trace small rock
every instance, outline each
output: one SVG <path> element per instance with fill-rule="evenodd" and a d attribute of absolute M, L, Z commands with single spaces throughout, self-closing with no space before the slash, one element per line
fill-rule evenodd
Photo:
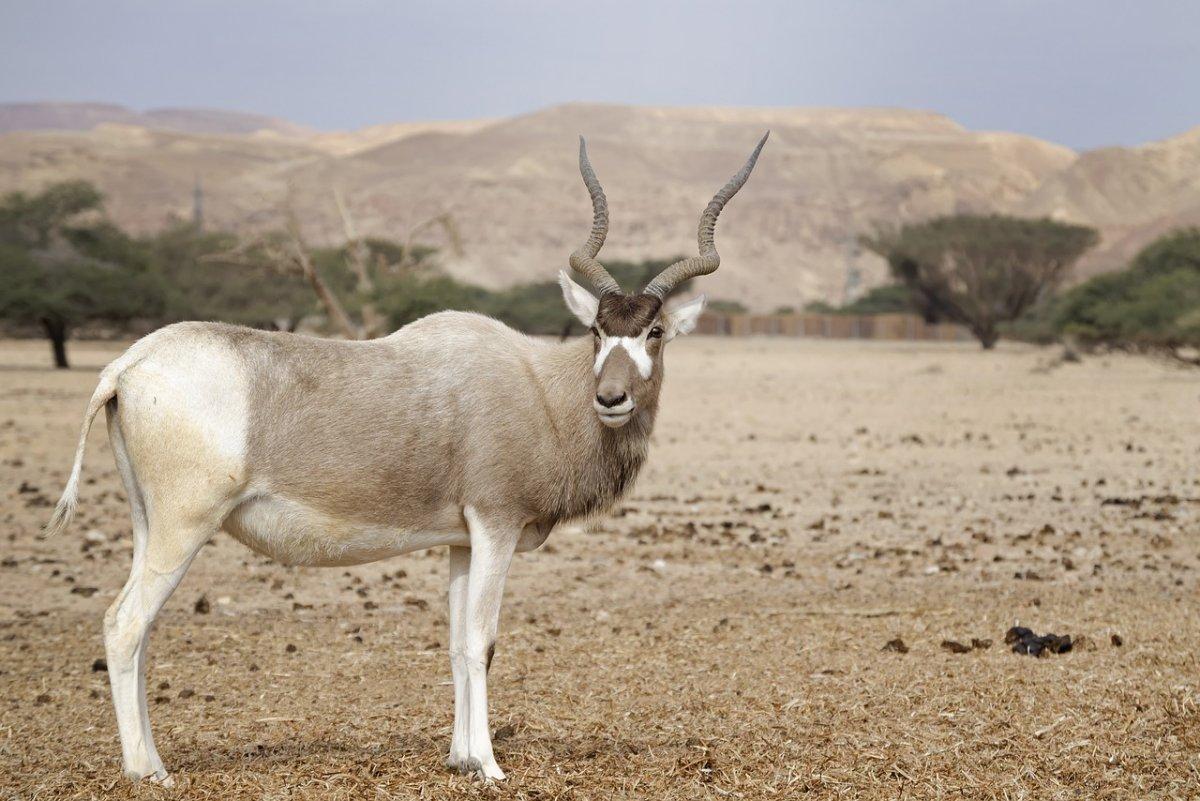
<path fill-rule="evenodd" d="M 101 543 L 106 542 L 107 539 L 103 532 L 96 529 L 89 529 L 84 535 L 85 542 L 94 543 Z"/>
<path fill-rule="evenodd" d="M 206 595 L 202 595 L 194 604 L 194 614 L 209 614 L 211 610 L 211 606 Z"/>
<path fill-rule="evenodd" d="M 1122 636 L 1116 633 L 1113 633 L 1110 638 L 1111 644 L 1115 647 L 1119 647 L 1123 646 L 1124 642 Z"/>
<path fill-rule="evenodd" d="M 106 659 L 102 658 L 96 658 L 92 664 L 91 668 L 92 672 L 107 672 L 108 668 Z"/>
<path fill-rule="evenodd" d="M 298 648 L 295 644 L 289 643 L 285 649 L 286 653 L 292 654 L 297 652 Z"/>
<path fill-rule="evenodd" d="M 187 699 L 193 697 L 195 694 L 195 690 L 188 688 L 186 688 L 179 691 L 178 698 L 183 699 Z"/>

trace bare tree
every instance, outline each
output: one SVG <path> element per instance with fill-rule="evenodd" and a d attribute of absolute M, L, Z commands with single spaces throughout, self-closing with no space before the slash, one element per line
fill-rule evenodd
<path fill-rule="evenodd" d="M 423 253 L 416 241 L 417 235 L 436 226 L 442 227 L 449 245 L 448 250 L 452 256 L 462 255 L 462 241 L 450 211 L 442 211 L 410 227 L 397 259 L 390 260 L 361 236 L 351 212 L 340 191 L 335 189 L 333 195 L 345 236 L 344 257 L 346 268 L 355 279 L 354 294 L 361 321 L 356 321 L 336 291 L 323 276 L 315 263 L 290 197 L 284 203 L 285 235 L 267 235 L 241 243 L 233 250 L 207 257 L 205 260 L 247 264 L 264 259 L 273 264 L 277 270 L 301 275 L 310 286 L 331 324 L 349 339 L 368 339 L 383 335 L 387 329 L 387 319 L 379 310 L 374 299 L 380 276 L 396 275 L 415 269 L 421 262 Z"/>

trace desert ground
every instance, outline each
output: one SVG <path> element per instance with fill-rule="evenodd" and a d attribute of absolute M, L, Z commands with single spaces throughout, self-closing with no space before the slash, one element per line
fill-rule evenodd
<path fill-rule="evenodd" d="M 47 540 L 39 532 L 65 481 L 83 409 L 99 368 L 122 349 L 115 343 L 72 343 L 74 370 L 52 371 L 42 342 L 0 342 L 0 798 L 357 799 L 424 798 L 610 799 L 825 798 L 1119 799 L 1194 798 L 1200 793 L 1200 373 L 1141 358 L 1113 354 L 1058 364 L 1053 351 L 1008 345 L 986 355 L 971 345 L 695 338 L 670 345 L 662 409 L 650 460 L 632 494 L 608 517 L 588 527 L 557 530 L 540 550 L 517 558 L 509 581 L 490 689 L 497 755 L 510 780 L 492 787 L 444 769 L 452 712 L 445 606 L 446 556 L 439 550 L 349 569 L 286 568 L 257 556 L 222 533 L 203 551 L 161 616 L 152 640 L 147 683 L 157 744 L 178 785 L 171 790 L 124 780 L 102 655 L 101 619 L 130 567 L 130 523 L 102 424 L 94 427 L 77 521 L 66 535 Z M 1038 658 L 1014 653 L 1002 640 L 1013 624 L 1076 638 L 1073 651 Z"/>

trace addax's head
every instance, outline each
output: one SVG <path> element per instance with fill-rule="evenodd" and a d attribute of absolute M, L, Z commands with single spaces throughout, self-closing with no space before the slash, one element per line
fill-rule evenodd
<path fill-rule="evenodd" d="M 599 293 L 597 297 L 573 281 L 564 270 L 559 278 L 567 306 L 590 332 L 594 347 L 595 390 L 593 406 L 602 423 L 616 429 L 626 424 L 639 409 L 654 406 L 661 384 L 663 352 L 666 342 L 693 329 L 705 305 L 704 295 L 668 308 L 663 303 L 673 289 L 689 279 L 715 271 L 721 262 L 714 243 L 715 224 L 724 205 L 746 183 L 768 136 L 764 135 L 743 168 L 716 194 L 701 216 L 698 230 L 699 256 L 680 260 L 666 268 L 639 293 L 627 295 L 596 258 L 608 231 L 608 214 L 605 196 L 588 159 L 585 141 L 580 137 L 580 169 L 592 201 L 594 216 L 592 232 L 586 243 L 570 256 L 570 266 L 589 280 Z"/>

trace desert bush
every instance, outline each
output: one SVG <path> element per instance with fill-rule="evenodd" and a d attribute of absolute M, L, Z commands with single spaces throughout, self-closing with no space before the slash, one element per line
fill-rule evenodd
<path fill-rule="evenodd" d="M 956 215 L 944 217 L 863 238 L 863 245 L 887 259 L 892 275 L 909 290 L 917 308 L 927 319 L 946 318 L 966 326 L 987 350 L 998 340 L 1001 324 L 1016 319 L 1065 279 L 1072 265 L 1098 240 L 1094 229 L 1043 219 L 1027 219 L 999 216 Z"/>
<path fill-rule="evenodd" d="M 301 318 L 314 312 L 316 307 L 311 291 L 298 276 L 278 269 L 271 258 L 257 248 L 241 249 L 235 235 L 201 230 L 191 223 L 178 223 L 142 240 L 153 269 L 161 278 L 165 289 L 165 305 L 159 323 L 186 320 L 216 320 L 263 328 L 294 329 Z"/>
<path fill-rule="evenodd" d="M 485 289 L 461 282 L 451 277 L 438 274 L 423 274 L 410 272 L 392 277 L 381 286 L 375 297 L 380 310 L 388 319 L 392 329 L 401 327 L 431 313 L 448 310 L 484 312 L 491 294 Z"/>
<path fill-rule="evenodd" d="M 1083 344 L 1175 352 L 1182 348 L 1200 348 L 1200 228 L 1186 228 L 1167 234 L 1141 251 L 1127 269 L 1094 277 L 1067 292 L 1043 314 L 1061 335 L 1074 337 Z"/>
<path fill-rule="evenodd" d="M 874 287 L 853 302 L 840 306 L 835 306 L 824 301 L 815 301 L 807 303 L 804 307 L 805 311 L 821 314 L 856 315 L 868 315 L 894 313 L 909 313 L 920 312 L 910 290 L 904 284 L 894 283 Z"/>
<path fill-rule="evenodd" d="M 102 196 L 89 183 L 73 181 L 54 185 L 37 194 L 9 193 L 0 202 L 0 317 L 13 322 L 39 325 L 51 345 L 56 368 L 69 367 L 65 343 L 72 327 L 88 321 L 102 320 L 118 322 L 161 315 L 164 303 L 164 285 L 155 273 L 145 248 L 104 219 Z"/>
<path fill-rule="evenodd" d="M 90 185 L 72 181 L 35 196 L 13 194 L 0 201 L 0 266 L 6 279 L 0 286 L 0 319 L 41 324 L 53 343 L 57 363 L 66 365 L 65 342 L 72 325 L 86 320 L 141 321 L 151 325 L 190 319 L 222 321 L 264 328 L 292 330 L 303 317 L 324 311 L 336 331 L 333 314 L 362 323 L 350 333 L 356 336 L 375 336 L 441 310 L 473 311 L 489 315 L 527 333 L 566 336 L 580 327 L 563 303 L 557 280 L 520 284 L 497 292 L 460 281 L 436 270 L 433 249 L 413 244 L 409 254 L 398 242 L 370 238 L 336 247 L 309 247 L 293 232 L 277 232 L 247 240 L 180 222 L 145 238 L 131 238 L 103 218 L 102 198 Z M 610 263 L 609 270 L 627 290 L 638 291 L 674 259 Z M 717 310 L 744 311 L 744 306 L 715 301 Z M 687 294 L 688 283 L 676 291 Z"/>

